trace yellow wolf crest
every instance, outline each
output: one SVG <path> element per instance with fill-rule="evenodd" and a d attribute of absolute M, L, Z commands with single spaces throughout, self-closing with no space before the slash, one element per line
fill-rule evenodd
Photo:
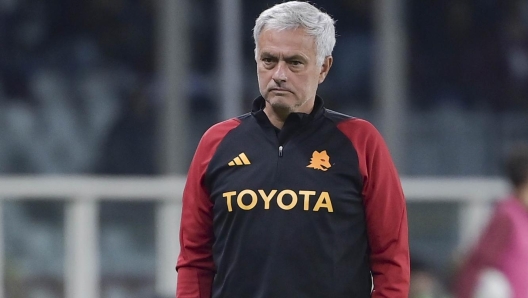
<path fill-rule="evenodd" d="M 330 162 L 330 158 L 327 153 L 325 149 L 324 151 L 318 152 L 319 151 L 314 151 L 310 161 L 310 164 L 306 167 L 323 171 L 327 171 L 331 166 Z"/>

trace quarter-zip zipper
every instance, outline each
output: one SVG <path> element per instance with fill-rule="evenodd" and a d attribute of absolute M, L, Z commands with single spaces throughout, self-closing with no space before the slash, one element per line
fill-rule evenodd
<path fill-rule="evenodd" d="M 279 157 L 282 157 L 283 155 L 283 146 L 279 146 L 278 149 L 278 153 Z"/>

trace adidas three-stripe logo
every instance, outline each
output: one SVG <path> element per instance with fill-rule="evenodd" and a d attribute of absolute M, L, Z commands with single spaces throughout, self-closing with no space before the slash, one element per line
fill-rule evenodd
<path fill-rule="evenodd" d="M 233 166 L 250 165 L 251 163 L 245 153 L 241 153 L 231 161 L 227 164 L 230 166 Z"/>

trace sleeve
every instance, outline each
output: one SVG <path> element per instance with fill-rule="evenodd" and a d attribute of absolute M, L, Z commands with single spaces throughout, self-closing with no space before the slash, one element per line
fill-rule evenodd
<path fill-rule="evenodd" d="M 341 130 L 348 136 L 356 150 L 358 155 L 360 169 L 363 179 L 363 188 L 362 192 L 366 218 L 367 230 L 370 252 L 370 263 L 374 286 L 371 298 L 407 298 L 409 294 L 410 278 L 410 264 L 408 232 L 407 212 L 405 199 L 398 174 L 387 147 L 380 133 L 369 122 L 358 119 L 351 119 L 339 125 Z"/>
<path fill-rule="evenodd" d="M 512 230 L 512 224 L 508 216 L 499 205 L 485 228 L 479 238 L 472 248 L 469 253 L 462 262 L 462 266 L 457 271 L 456 281 L 454 288 L 457 297 L 475 297 L 475 291 L 488 291 L 479 289 L 479 285 L 482 280 L 482 270 L 499 268 L 501 260 L 504 258 L 505 250 L 510 241 Z"/>
<path fill-rule="evenodd" d="M 230 130 L 237 126 L 239 122 L 235 118 L 216 125 L 209 129 L 201 139 L 190 166 L 184 190 L 180 230 L 180 252 L 176 267 L 177 273 L 177 283 L 176 298 L 210 298 L 213 279 L 215 272 L 215 268 L 212 256 L 213 228 L 213 216 L 212 211 L 213 205 L 209 197 L 209 192 L 204 184 L 206 171 L 210 161 L 220 142 Z"/>
<path fill-rule="evenodd" d="M 510 243 L 512 236 L 513 224 L 509 216 L 499 205 L 496 209 L 484 232 L 482 234 L 475 249 L 473 259 L 476 259 L 485 266 L 494 268 L 498 268 L 506 250 L 506 249 Z"/>

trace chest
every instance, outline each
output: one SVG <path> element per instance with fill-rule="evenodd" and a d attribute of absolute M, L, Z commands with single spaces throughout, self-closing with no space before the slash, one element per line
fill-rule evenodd
<path fill-rule="evenodd" d="M 214 203 L 216 212 L 272 211 L 325 212 L 345 212 L 357 208 L 361 203 L 362 176 L 359 171 L 357 154 L 349 140 L 337 131 L 323 130 L 309 133 L 299 133 L 281 144 L 278 139 L 264 134 L 234 134 L 219 147 L 210 164 L 207 179 L 211 199 Z"/>

